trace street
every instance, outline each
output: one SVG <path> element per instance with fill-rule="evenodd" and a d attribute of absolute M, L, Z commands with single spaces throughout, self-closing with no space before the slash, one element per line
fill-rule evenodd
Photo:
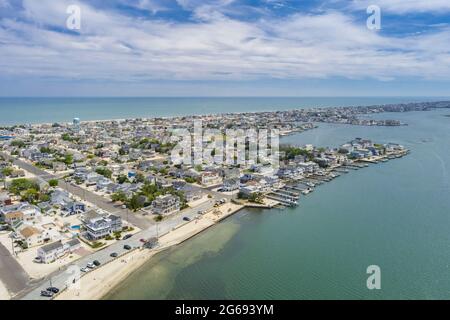
<path fill-rule="evenodd" d="M 177 227 L 188 222 L 182 219 L 187 216 L 190 220 L 194 220 L 198 215 L 198 211 L 204 211 L 214 208 L 215 200 L 210 200 L 194 208 L 189 208 L 169 217 L 149 228 L 134 235 L 130 238 L 126 240 L 121 240 L 101 250 L 82 258 L 72 265 L 74 265 L 81 269 L 87 266 L 87 264 L 92 262 L 95 260 L 99 261 L 102 265 L 114 259 L 110 254 L 115 253 L 121 255 L 129 251 L 123 247 L 128 244 L 131 248 L 137 248 L 143 245 L 141 239 L 147 240 L 154 237 L 160 237 Z M 40 283 L 32 288 L 22 299 L 29 300 L 49 300 L 49 298 L 43 297 L 40 294 L 41 291 L 51 286 L 50 285 L 50 278 L 52 286 L 62 289 L 66 287 L 68 279 L 72 278 L 73 274 L 68 272 L 68 267 L 64 269 L 56 272 L 46 279 L 39 282 Z"/>
<path fill-rule="evenodd" d="M 0 278 L 3 283 L 12 294 L 16 294 L 28 287 L 29 278 L 26 272 L 6 248 L 0 243 Z"/>
<path fill-rule="evenodd" d="M 113 214 L 118 215 L 124 220 L 127 221 L 141 229 L 145 229 L 153 225 L 152 220 L 138 215 L 128 211 L 128 210 L 116 205 L 112 202 L 104 197 L 82 188 L 73 184 L 67 183 L 65 181 L 61 181 L 58 176 L 50 174 L 49 173 L 26 162 L 12 157 L 5 153 L 0 152 L 1 155 L 8 159 L 13 159 L 15 165 L 47 181 L 54 179 L 59 179 L 59 187 L 79 197 L 84 200 L 93 204 L 99 208 Z"/>

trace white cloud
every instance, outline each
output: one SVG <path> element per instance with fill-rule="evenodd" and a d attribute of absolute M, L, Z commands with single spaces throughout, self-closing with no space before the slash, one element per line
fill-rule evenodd
<path fill-rule="evenodd" d="M 33 23 L 12 19 L 2 19 L 0 31 L 0 73 L 10 76 L 48 77 L 66 79 L 86 79 L 108 81 L 144 81 L 150 79 L 193 80 L 228 79 L 262 79 L 266 78 L 305 79 L 340 77 L 355 79 L 367 78 L 387 80 L 399 77 L 432 78 L 450 79 L 450 29 L 442 29 L 434 34 L 409 36 L 401 38 L 383 36 L 366 28 L 365 23 L 359 23 L 339 12 L 330 12 L 319 15 L 295 14 L 287 18 L 268 18 L 253 22 L 239 21 L 225 16 L 211 7 L 200 6 L 196 9 L 197 16 L 205 15 L 202 19 L 195 22 L 171 23 L 159 20 L 147 20 L 135 19 L 116 13 L 95 9 L 83 2 L 75 2 L 81 5 L 82 28 L 79 35 L 66 34 L 49 30 L 42 27 L 64 28 L 67 15 L 64 8 L 74 0 L 40 0 L 24 0 L 25 14 Z M 215 2 L 217 6 L 227 2 Z M 211 13 L 206 20 L 206 11 Z"/>
<path fill-rule="evenodd" d="M 422 13 L 426 12 L 441 13 L 446 13 L 450 11 L 450 0 L 352 0 L 352 6 L 359 8 L 366 8 L 370 5 L 376 5 L 380 6 L 382 10 L 386 10 L 390 12 L 398 13 L 402 14 L 407 13 L 415 13 L 413 12 Z"/>

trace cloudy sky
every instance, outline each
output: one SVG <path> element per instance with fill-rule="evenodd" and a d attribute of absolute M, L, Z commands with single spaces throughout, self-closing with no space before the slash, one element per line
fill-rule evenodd
<path fill-rule="evenodd" d="M 450 0 L 162 0 L 0 0 L 0 96 L 450 96 Z M 378 5 L 381 9 L 381 31 L 369 30 L 365 24 L 369 15 L 366 11 L 369 5 Z M 81 30 L 69 30 L 65 24 L 69 16 L 66 8 L 71 5 L 78 5 L 81 10 Z"/>

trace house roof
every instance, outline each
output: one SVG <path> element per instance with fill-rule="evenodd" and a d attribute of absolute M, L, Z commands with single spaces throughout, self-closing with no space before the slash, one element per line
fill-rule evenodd
<path fill-rule="evenodd" d="M 77 239 L 71 239 L 73 240 L 69 240 L 66 244 L 70 246 L 71 247 L 72 247 L 76 246 L 80 244 L 80 241 Z"/>
<path fill-rule="evenodd" d="M 23 212 L 19 211 L 15 211 L 13 212 L 9 212 L 5 214 L 5 218 L 8 219 L 12 219 L 23 218 L 24 215 Z"/>
<path fill-rule="evenodd" d="M 61 241 L 56 241 L 58 242 L 55 242 L 45 245 L 40 248 L 40 250 L 44 251 L 46 253 L 59 249 L 63 246 Z"/>
<path fill-rule="evenodd" d="M 34 227 L 25 227 L 24 229 L 20 230 L 21 235 L 25 238 L 29 238 L 34 235 L 42 233 L 36 228 Z"/>

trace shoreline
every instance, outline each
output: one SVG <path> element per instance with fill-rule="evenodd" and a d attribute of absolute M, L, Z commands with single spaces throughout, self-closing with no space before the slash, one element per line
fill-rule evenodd
<path fill-rule="evenodd" d="M 121 257 L 81 277 L 78 288 L 70 289 L 66 289 L 56 296 L 53 300 L 99 300 L 103 298 L 116 288 L 127 278 L 136 271 L 157 254 L 165 250 L 182 243 L 190 239 L 236 213 L 245 208 L 246 206 L 232 203 L 228 203 L 217 209 L 208 213 L 195 220 L 181 226 L 160 238 L 158 248 L 149 250 L 140 248 L 128 253 Z"/>

